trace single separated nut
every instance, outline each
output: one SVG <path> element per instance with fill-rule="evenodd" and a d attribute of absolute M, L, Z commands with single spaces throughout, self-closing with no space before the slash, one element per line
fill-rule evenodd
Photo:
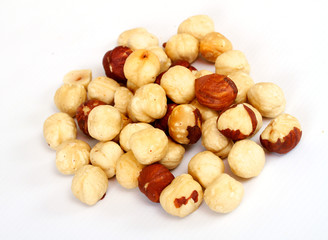
<path fill-rule="evenodd" d="M 75 197 L 79 199 L 82 202 L 89 205 L 94 205 L 105 196 L 108 186 L 108 179 L 106 175 L 102 169 L 98 167 L 90 165 L 85 165 L 79 169 L 74 176 L 72 182 L 71 189 Z"/>
<path fill-rule="evenodd" d="M 250 104 L 256 108 L 260 112 L 263 117 L 274 118 L 281 114 L 285 109 L 286 104 L 286 100 L 283 92 L 281 88 L 275 84 L 270 82 L 260 82 L 262 83 L 257 83 L 250 88 L 247 92 L 247 98 Z"/>
<path fill-rule="evenodd" d="M 118 109 L 121 113 L 126 115 L 127 113 L 127 108 L 133 96 L 133 94 L 128 88 L 124 87 L 120 87 L 116 89 L 114 96 L 114 107 Z"/>
<path fill-rule="evenodd" d="M 192 35 L 199 40 L 201 40 L 207 34 L 211 32 L 214 32 L 214 23 L 212 19 L 209 16 L 205 15 L 196 15 L 188 18 L 181 23 L 178 27 L 178 33 L 188 33 Z"/>
<path fill-rule="evenodd" d="M 161 164 L 170 170 L 171 170 L 177 167 L 181 162 L 184 156 L 185 150 L 185 148 L 180 144 L 176 143 L 169 138 L 168 141 L 168 149 L 167 154 L 158 162 Z"/>
<path fill-rule="evenodd" d="M 76 139 L 77 131 L 75 122 L 73 118 L 66 113 L 55 113 L 46 119 L 43 126 L 43 134 L 46 141 L 51 148 L 56 150 L 59 145 L 63 142 L 72 139 Z"/>
<path fill-rule="evenodd" d="M 218 56 L 215 62 L 215 72 L 218 74 L 224 75 L 228 75 L 234 72 L 238 71 L 242 71 L 248 74 L 250 73 L 250 67 L 248 62 L 243 52 L 242 52 L 238 50 L 232 50 L 225 52 Z"/>
<path fill-rule="evenodd" d="M 228 162 L 231 169 L 233 173 L 240 177 L 245 178 L 251 178 L 259 175 L 263 168 L 265 164 L 265 155 L 264 151 L 261 146 L 260 146 L 253 141 L 248 139 L 244 139 L 235 143 L 230 152 L 228 158 Z"/>
<path fill-rule="evenodd" d="M 146 49 L 154 53 L 158 58 L 160 62 L 160 73 L 164 72 L 165 71 L 170 67 L 172 63 L 171 59 L 167 56 L 163 48 L 158 46 L 153 46 Z"/>
<path fill-rule="evenodd" d="M 117 109 L 112 106 L 108 105 L 99 105 L 91 110 L 89 114 L 88 121 L 88 129 L 90 136 L 100 141 L 109 141 L 113 139 L 120 133 L 122 126 L 122 118 L 120 113 Z"/>
<path fill-rule="evenodd" d="M 163 209 L 168 213 L 174 216 L 183 217 L 188 215 L 197 210 L 203 199 L 203 193 L 201 185 L 193 179 L 191 175 L 187 174 L 182 174 L 174 179 L 162 192 L 160 196 L 160 203 Z"/>
<path fill-rule="evenodd" d="M 247 93 L 250 88 L 254 85 L 254 82 L 252 78 L 246 73 L 242 71 L 238 71 L 230 74 L 227 77 L 231 79 L 235 84 L 237 88 L 238 92 L 234 103 L 237 104 L 246 102 L 247 98 Z"/>
<path fill-rule="evenodd" d="M 201 135 L 201 116 L 199 110 L 191 104 L 181 104 L 174 108 L 170 116 L 169 117 L 168 122 L 169 134 L 172 139 L 181 144 L 194 144 L 200 139 Z"/>
<path fill-rule="evenodd" d="M 201 39 L 200 40 L 200 53 L 203 58 L 210 62 L 216 63 L 215 62 L 217 58 L 217 57 L 221 55 L 222 53 L 227 51 L 232 50 L 232 44 L 226 37 L 221 34 L 217 32 L 211 32 L 207 34 Z"/>
<path fill-rule="evenodd" d="M 87 94 L 86 90 L 84 86 L 78 84 L 74 84 L 64 83 L 56 92 L 54 97 L 54 101 L 56 106 L 60 111 L 68 114 L 72 117 L 74 117 L 76 113 L 77 108 L 87 99 Z"/>
<path fill-rule="evenodd" d="M 64 142 L 58 146 L 56 153 L 56 166 L 59 171 L 64 174 L 73 174 L 81 167 L 85 165 L 89 164 L 90 156 L 90 151 L 91 149 L 89 145 L 85 142 L 81 140 L 73 139 L 75 140 L 69 140 Z"/>
<path fill-rule="evenodd" d="M 224 172 L 224 164 L 222 160 L 217 156 L 213 153 L 209 151 L 198 152 L 194 157 L 193 156 L 189 162 L 188 167 L 188 173 L 205 188 L 210 184 L 219 176 Z"/>
<path fill-rule="evenodd" d="M 197 100 L 197 98 L 195 98 L 190 104 L 194 106 L 200 111 L 202 122 L 204 122 L 209 119 L 213 117 L 217 117 L 219 116 L 219 112 L 216 111 L 200 104 Z"/>
<path fill-rule="evenodd" d="M 87 87 L 90 82 L 92 78 L 92 71 L 89 69 L 85 69 L 83 70 L 74 70 L 69 72 L 64 76 L 63 81 L 65 83 L 75 84 L 79 84 L 83 86 L 87 89 Z"/>
<path fill-rule="evenodd" d="M 240 204 L 242 200 L 244 193 L 244 189 L 242 184 L 228 175 L 229 174 L 222 173 L 219 177 L 212 182 L 204 191 L 204 200 L 210 209 L 216 212 L 221 213 L 227 213 L 232 211 L 237 208 Z"/>
<path fill-rule="evenodd" d="M 276 118 L 272 120 L 264 130 L 260 136 L 260 141 L 263 147 L 270 152 L 274 152 L 282 154 L 288 153 L 290 151 L 298 144 L 301 138 L 302 134 L 301 126 L 298 120 L 294 117 L 288 114 L 281 114 Z"/>
<path fill-rule="evenodd" d="M 144 49 L 155 46 L 158 46 L 159 44 L 158 38 L 154 35 L 150 33 L 144 28 L 133 28 L 135 29 L 130 29 L 121 33 L 119 36 L 118 41 L 117 40 L 118 45 L 126 46 L 132 49 L 133 50 L 140 49 Z"/>
<path fill-rule="evenodd" d="M 117 88 L 120 87 L 119 83 L 117 82 L 113 79 L 107 77 L 101 76 L 103 77 L 98 77 L 92 80 L 88 86 L 88 98 L 91 99 L 96 99 L 106 103 L 107 104 L 112 104 L 114 100 L 114 95 Z"/>

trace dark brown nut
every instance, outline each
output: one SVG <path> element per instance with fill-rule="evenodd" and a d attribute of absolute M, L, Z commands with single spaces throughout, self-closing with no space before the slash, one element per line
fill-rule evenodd
<path fill-rule="evenodd" d="M 158 163 L 154 163 L 156 164 L 149 165 L 142 169 L 138 178 L 138 186 L 141 192 L 145 194 L 152 202 L 159 202 L 159 198 L 161 193 L 163 189 L 171 183 L 174 178 L 173 174 L 165 167 Z"/>
<path fill-rule="evenodd" d="M 164 117 L 160 119 L 155 120 L 153 126 L 162 130 L 166 133 L 168 134 L 168 121 L 169 117 L 171 114 L 173 110 L 179 104 L 171 103 L 167 105 L 167 111 Z"/>
<path fill-rule="evenodd" d="M 91 110 L 95 107 L 101 105 L 105 105 L 107 104 L 99 100 L 94 99 L 92 100 L 88 100 L 82 104 L 77 108 L 76 117 L 77 122 L 80 129 L 85 135 L 90 136 L 88 130 L 88 117 Z"/>
<path fill-rule="evenodd" d="M 276 118 L 271 121 L 262 133 L 260 137 L 260 141 L 263 147 L 270 152 L 275 152 L 281 154 L 287 153 L 293 149 L 299 142 L 301 138 L 302 134 L 301 126 L 298 120 L 294 117 L 288 114 L 281 114 Z"/>
<path fill-rule="evenodd" d="M 103 58 L 103 66 L 107 77 L 112 78 L 119 82 L 123 83 L 127 82 L 123 71 L 124 64 L 126 60 L 126 59 L 132 52 L 132 51 L 129 47 L 123 46 L 119 46 L 115 48 L 114 49 L 107 52 L 106 53 Z"/>
<path fill-rule="evenodd" d="M 221 111 L 226 108 L 233 104 L 236 98 L 238 91 L 236 86 L 232 80 L 227 77 L 223 75 L 215 74 L 210 74 L 196 79 L 195 84 L 195 94 L 197 99 L 199 103 L 209 108 L 213 109 L 217 111 Z"/>

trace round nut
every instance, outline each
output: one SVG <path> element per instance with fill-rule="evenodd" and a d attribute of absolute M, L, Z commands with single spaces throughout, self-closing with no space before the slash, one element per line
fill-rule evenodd
<path fill-rule="evenodd" d="M 222 160 L 217 156 L 213 153 L 209 151 L 198 152 L 194 157 L 192 157 L 188 165 L 188 173 L 205 188 L 206 188 L 219 176 L 224 172 L 224 164 Z"/>
<path fill-rule="evenodd" d="M 288 153 L 290 151 L 298 144 L 301 138 L 302 134 L 301 126 L 298 120 L 294 117 L 288 114 L 281 114 L 276 118 L 272 120 L 264 130 L 260 136 L 260 141 L 263 147 L 270 152 L 274 152 L 282 154 Z"/>
<path fill-rule="evenodd" d="M 254 84 L 254 82 L 252 78 L 246 73 L 241 71 L 237 71 L 230 74 L 227 77 L 231 79 L 235 84 L 238 90 L 238 92 L 234 103 L 237 104 L 246 102 L 247 98 L 247 92 Z"/>
<path fill-rule="evenodd" d="M 73 178 L 72 183 L 71 189 L 75 197 L 79 199 L 82 202 L 89 205 L 94 205 L 105 196 L 108 186 L 108 180 L 106 175 L 102 169 L 98 167 L 90 165 L 85 165 L 78 170 Z"/>
<path fill-rule="evenodd" d="M 182 174 L 174 179 L 162 192 L 160 196 L 160 203 L 163 209 L 168 213 L 174 216 L 183 217 L 188 215 L 197 210 L 203 199 L 203 193 L 201 185 L 193 179 L 191 175 L 187 174 Z"/>
<path fill-rule="evenodd" d="M 88 119 L 88 129 L 90 136 L 100 141 L 109 141 L 113 139 L 120 133 L 122 126 L 122 118 L 120 113 L 117 109 L 112 106 L 106 105 L 101 105 L 92 109 L 90 113 Z"/>
<path fill-rule="evenodd" d="M 168 69 L 171 65 L 172 64 L 171 60 L 166 54 L 163 48 L 162 48 L 158 46 L 153 46 L 149 48 L 146 49 L 154 53 L 158 58 L 160 62 L 160 73 L 164 72 L 164 71 L 168 70 Z"/>
<path fill-rule="evenodd" d="M 232 50 L 232 45 L 230 41 L 224 36 L 221 34 L 217 32 L 211 32 L 207 34 L 201 39 L 200 40 L 200 53 L 203 58 L 210 62 L 215 62 L 217 57 L 222 54 L 222 53 L 227 51 Z"/>
<path fill-rule="evenodd" d="M 203 76 L 212 74 L 214 73 L 210 71 L 203 69 L 205 70 L 200 70 L 195 72 L 194 74 L 196 78 L 199 78 Z"/>
<path fill-rule="evenodd" d="M 109 178 L 113 177 L 116 173 L 116 165 L 117 161 L 124 152 L 118 144 L 112 141 L 107 141 L 109 142 L 99 142 L 91 149 L 90 154 L 90 160 L 92 164 L 92 165 L 100 167 L 106 174 L 108 178 Z"/>
<path fill-rule="evenodd" d="M 251 178 L 259 175 L 263 168 L 265 164 L 265 155 L 264 151 L 261 146 L 260 146 L 253 141 L 248 139 L 244 139 L 235 143 L 230 152 L 228 158 L 228 162 L 231 169 L 233 173 L 240 177 L 245 178 Z"/>
<path fill-rule="evenodd" d="M 218 117 L 219 115 L 219 113 L 218 112 L 214 110 L 204 106 L 199 103 L 196 98 L 190 103 L 190 104 L 194 106 L 200 111 L 202 122 L 206 121 L 206 120 L 211 118 L 214 117 Z"/>
<path fill-rule="evenodd" d="M 169 139 L 168 140 L 168 149 L 167 154 L 158 162 L 161 164 L 170 170 L 171 170 L 177 167 L 181 162 L 183 158 L 185 152 L 185 148 L 180 144 L 176 143 L 173 141 Z"/>
<path fill-rule="evenodd" d="M 250 67 L 244 53 L 238 50 L 232 50 L 225 52 L 218 56 L 215 62 L 215 72 L 218 74 L 224 75 L 228 75 L 234 72 L 238 71 L 242 71 L 248 74 L 250 73 Z"/>
<path fill-rule="evenodd" d="M 124 87 L 120 87 L 116 89 L 114 96 L 114 107 L 118 109 L 121 113 L 126 115 L 127 113 L 127 108 L 133 96 L 133 94 L 128 88 Z"/>
<path fill-rule="evenodd" d="M 129 118 L 123 114 L 121 113 L 122 122 L 122 126 L 121 130 L 122 129 L 127 125 L 131 123 L 133 123 L 133 121 Z M 119 140 L 119 138 L 120 134 L 119 134 L 111 141 L 117 142 L 115 143 L 119 143 L 120 138 Z"/>
<path fill-rule="evenodd" d="M 88 98 L 91 99 L 96 99 L 106 103 L 107 104 L 112 104 L 114 100 L 114 94 L 116 90 L 116 89 L 121 86 L 114 80 L 110 78 L 102 76 L 103 77 L 98 77 L 92 80 L 88 86 Z"/>
<path fill-rule="evenodd" d="M 205 15 L 194 15 L 196 16 L 192 16 L 185 20 L 179 25 L 178 29 L 178 33 L 188 33 L 192 35 L 199 40 L 200 40 L 207 34 L 211 32 L 214 32 L 214 23 L 212 19 L 209 16 Z"/>
<path fill-rule="evenodd" d="M 221 213 L 227 213 L 232 211 L 237 208 L 240 204 L 242 200 L 244 193 L 244 189 L 242 184 L 231 177 L 227 174 L 223 173 L 208 186 L 204 192 L 204 200 L 210 209 L 216 212 Z"/>
<path fill-rule="evenodd" d="M 185 60 L 177 60 L 173 62 L 172 63 L 171 67 L 178 66 L 182 66 L 187 68 L 193 73 L 197 71 L 198 70 L 187 61 Z"/>
<path fill-rule="evenodd" d="M 43 126 L 43 134 L 46 141 L 51 148 L 56 150 L 57 147 L 63 142 L 72 139 L 76 139 L 77 131 L 75 122 L 73 118 L 66 113 L 55 113 L 46 119 Z"/>
<path fill-rule="evenodd" d="M 157 46 L 159 45 L 158 40 L 158 38 L 154 35 L 150 33 L 144 28 L 135 28 L 122 32 L 119 36 L 118 41 L 118 45 L 126 46 L 132 49 L 132 50 L 141 49 L 145 49 L 153 46 Z"/>
<path fill-rule="evenodd" d="M 68 114 L 72 117 L 74 117 L 76 113 L 77 108 L 85 101 L 87 97 L 87 93 L 84 87 L 84 86 L 77 84 L 72 84 L 64 83 L 56 92 L 54 97 L 54 101 L 56 106 L 60 111 Z"/>
<path fill-rule="evenodd" d="M 247 98 L 250 104 L 256 108 L 260 112 L 263 117 L 274 118 L 281 114 L 285 109 L 286 102 L 284 94 L 281 88 L 274 83 L 266 82 L 260 82 L 262 83 L 257 83 L 250 88 L 247 93 Z"/>
<path fill-rule="evenodd" d="M 81 167 L 85 165 L 89 164 L 90 154 L 90 146 L 85 142 L 81 140 L 73 139 L 75 140 L 69 140 L 62 143 L 58 146 L 56 153 L 56 166 L 57 168 L 61 173 L 69 175 L 69 174 L 73 174 Z"/>
<path fill-rule="evenodd" d="M 87 87 L 90 82 L 92 78 L 92 73 L 90 69 L 86 69 L 82 70 L 75 70 L 71 71 L 64 76 L 63 81 L 65 83 L 75 84 L 79 84 L 87 88 Z"/>
<path fill-rule="evenodd" d="M 162 130 L 166 133 L 168 134 L 168 119 L 171 114 L 173 109 L 179 104 L 171 103 L 167 105 L 167 109 L 166 113 L 163 118 L 155 120 L 155 121 L 153 125 L 155 125 L 153 126 Z"/>

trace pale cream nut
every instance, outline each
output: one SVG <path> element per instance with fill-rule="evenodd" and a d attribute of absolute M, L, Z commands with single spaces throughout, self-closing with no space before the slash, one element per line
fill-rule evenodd
<path fill-rule="evenodd" d="M 236 105 L 237 104 L 241 103 L 245 103 L 247 99 L 247 92 L 254 84 L 254 82 L 252 78 L 246 73 L 242 71 L 239 71 L 229 74 L 227 77 L 231 79 L 235 84 L 238 90 L 237 96 L 235 100 Z"/>
<path fill-rule="evenodd" d="M 107 77 L 102 76 L 94 79 L 89 83 L 88 88 L 88 98 L 91 99 L 96 99 L 104 102 L 108 104 L 112 104 L 114 100 L 114 96 L 116 89 L 120 87 L 119 83 L 112 79 Z"/>
<path fill-rule="evenodd" d="M 133 50 L 140 49 L 144 49 L 155 46 L 158 46 L 159 44 L 158 38 L 154 35 L 150 33 L 144 28 L 133 28 L 135 29 L 130 29 L 121 33 L 119 36 L 118 41 L 118 45 L 126 46 Z"/>
<path fill-rule="evenodd" d="M 213 72 L 203 69 L 203 70 L 196 71 L 192 72 L 194 73 L 196 79 L 201 77 L 207 75 L 213 74 Z"/>
<path fill-rule="evenodd" d="M 215 72 L 218 74 L 224 75 L 228 75 L 234 72 L 238 71 L 242 71 L 248 74 L 250 73 L 250 67 L 248 62 L 243 52 L 242 52 L 238 50 L 232 50 L 225 52 L 218 56 L 215 62 Z"/>
<path fill-rule="evenodd" d="M 214 110 L 204 106 L 199 103 L 196 98 L 195 98 L 190 104 L 194 106 L 200 111 L 201 115 L 202 122 L 204 122 L 209 119 L 213 117 L 218 117 L 220 113 Z"/>
<path fill-rule="evenodd" d="M 99 200 L 103 198 L 106 193 L 108 186 L 108 179 L 106 175 L 102 169 L 98 167 L 90 165 L 85 165 L 79 169 L 74 176 L 72 182 L 71 189 L 75 197 L 79 199 L 82 202 L 88 205 L 92 205 L 96 204 Z"/>
<path fill-rule="evenodd" d="M 114 95 L 114 107 L 118 109 L 121 113 L 126 115 L 127 113 L 127 108 L 133 96 L 133 94 L 128 88 L 124 87 L 118 87 L 115 92 Z"/>
<path fill-rule="evenodd" d="M 227 213 L 232 211 L 237 208 L 240 204 L 242 200 L 244 193 L 244 188 L 242 184 L 227 174 L 223 173 L 208 186 L 204 192 L 204 200 L 210 209 L 216 212 L 221 213 Z"/>
<path fill-rule="evenodd" d="M 61 113 L 56 113 L 48 117 L 45 121 L 43 127 L 43 134 L 46 141 L 51 148 L 56 150 L 59 145 L 63 142 L 72 139 L 76 139 L 77 131 L 76 124 L 73 118 L 66 113 L 65 113 L 59 112 Z"/>
<path fill-rule="evenodd" d="M 122 126 L 121 130 L 122 129 L 127 125 L 131 123 L 133 123 L 133 122 L 130 118 L 125 115 L 121 113 L 122 122 Z M 117 142 L 115 143 L 119 143 L 120 139 L 119 136 L 120 138 L 120 134 L 119 134 L 111 141 Z"/>
<path fill-rule="evenodd" d="M 176 143 L 173 141 L 169 139 L 168 140 L 168 149 L 167 154 L 158 162 L 170 170 L 175 169 L 181 162 L 184 156 L 185 150 L 185 148 L 180 144 Z"/>
<path fill-rule="evenodd" d="M 153 46 L 146 49 L 154 53 L 158 58 L 160 62 L 160 72 L 158 73 L 161 73 L 165 71 L 170 67 L 172 63 L 171 59 L 167 56 L 163 48 L 162 48 L 158 46 Z"/>
<path fill-rule="evenodd" d="M 232 44 L 226 37 L 221 34 L 217 32 L 211 32 L 207 34 L 200 40 L 200 53 L 203 58 L 210 62 L 215 62 L 217 57 L 222 54 L 222 53 L 227 51 L 232 50 Z"/>
<path fill-rule="evenodd" d="M 138 88 L 138 86 L 130 81 L 127 80 L 126 86 L 131 92 L 135 93 L 135 92 Z"/>
<path fill-rule="evenodd" d="M 211 32 L 214 32 L 215 28 L 213 20 L 208 16 L 206 15 L 196 15 L 188 18 L 181 23 L 178 27 L 178 33 L 188 33 L 192 35 L 199 40 L 200 40 L 207 34 Z"/>
<path fill-rule="evenodd" d="M 74 70 L 69 72 L 64 76 L 63 81 L 65 83 L 75 84 L 79 84 L 83 86 L 87 89 L 88 84 L 89 84 L 92 78 L 92 71 L 89 69 L 84 69 L 82 70 Z"/>

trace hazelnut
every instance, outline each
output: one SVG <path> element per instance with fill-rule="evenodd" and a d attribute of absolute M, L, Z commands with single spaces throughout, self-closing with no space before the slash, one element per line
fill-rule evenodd
<path fill-rule="evenodd" d="M 237 95 L 238 91 L 236 86 L 232 80 L 227 77 L 223 75 L 215 74 L 209 74 L 211 75 L 206 75 L 195 80 L 195 95 L 199 103 L 202 105 L 217 111 L 221 111 L 226 108 L 233 104 Z"/>
<path fill-rule="evenodd" d="M 166 113 L 163 118 L 155 120 L 153 126 L 162 130 L 166 133 L 168 134 L 168 119 L 171 114 L 173 109 L 179 104 L 171 103 L 167 105 L 167 109 Z"/>
<path fill-rule="evenodd" d="M 166 54 L 163 48 L 162 48 L 158 46 L 153 46 L 149 48 L 146 49 L 154 53 L 158 58 L 160 62 L 160 73 L 165 72 L 171 65 L 171 60 Z"/>
<path fill-rule="evenodd" d="M 82 202 L 89 205 L 94 205 L 105 196 L 108 186 L 108 180 L 106 175 L 102 169 L 98 167 L 90 165 L 85 165 L 79 169 L 73 177 L 71 189 L 75 197 L 79 199 Z"/>
<path fill-rule="evenodd" d="M 92 78 L 92 74 L 91 70 L 87 69 L 84 70 L 75 70 L 71 71 L 64 76 L 63 81 L 65 83 L 75 84 L 79 84 L 85 87 L 86 89 Z"/>
<path fill-rule="evenodd" d="M 214 110 L 204 106 L 199 103 L 196 98 L 190 103 L 190 104 L 197 108 L 200 112 L 202 121 L 203 122 L 210 118 L 214 117 L 218 117 L 219 115 L 219 113 L 218 112 Z"/>
<path fill-rule="evenodd" d="M 196 38 L 189 34 L 185 33 L 181 33 L 173 36 L 167 41 L 165 47 L 165 51 L 167 55 L 172 61 L 183 60 L 187 61 L 190 63 L 194 62 L 197 58 L 199 53 L 199 42 Z"/>
<path fill-rule="evenodd" d="M 135 84 L 129 81 L 127 81 L 126 86 L 130 91 L 134 93 L 138 88 L 139 87 Z"/>
<path fill-rule="evenodd" d="M 103 77 L 98 77 L 92 80 L 88 86 L 88 98 L 91 99 L 96 99 L 106 103 L 107 104 L 112 104 L 114 100 L 114 94 L 116 90 L 116 89 L 121 86 L 114 80 L 110 78 L 102 76 Z"/>
<path fill-rule="evenodd" d="M 110 178 L 114 176 L 116 172 L 116 163 L 117 161 L 124 152 L 118 144 L 112 141 L 107 141 L 109 142 L 99 142 L 91 149 L 90 154 L 90 160 L 92 164 L 92 165 L 100 167 L 106 174 L 108 178 Z"/>
<path fill-rule="evenodd" d="M 177 60 L 173 62 L 172 63 L 171 67 L 178 66 L 182 66 L 188 68 L 192 73 L 197 71 L 198 70 L 187 61 L 185 60 Z"/>
<path fill-rule="evenodd" d="M 121 112 L 122 124 L 122 129 L 127 125 L 131 123 L 133 123 L 133 121 L 129 118 L 123 114 Z M 115 143 L 119 143 L 120 137 L 119 139 L 120 134 L 119 134 L 111 141 L 117 142 Z"/>
<path fill-rule="evenodd" d="M 188 33 L 192 35 L 199 40 L 200 40 L 207 34 L 211 32 L 214 32 L 214 23 L 212 19 L 209 16 L 205 15 L 196 15 L 188 18 L 181 23 L 178 28 L 178 33 Z"/>
<path fill-rule="evenodd" d="M 293 149 L 299 142 L 301 138 L 302 134 L 301 126 L 298 120 L 294 117 L 288 114 L 281 114 L 270 122 L 264 130 L 260 136 L 260 141 L 263 147 L 270 152 L 275 152 L 281 154 L 287 153 Z"/>
<path fill-rule="evenodd" d="M 230 41 L 224 36 L 221 34 L 217 32 L 211 32 L 207 34 L 201 39 L 200 40 L 200 53 L 203 58 L 210 62 L 215 62 L 217 57 L 222 54 L 222 53 L 227 51 L 232 50 L 232 45 Z"/>
<path fill-rule="evenodd" d="M 143 165 L 137 161 L 132 152 L 133 151 L 128 151 L 128 152 L 122 155 L 121 156 L 117 161 L 116 166 L 116 178 L 119 184 L 123 187 L 128 189 L 132 189 L 137 187 L 138 185 L 138 179 L 140 172 L 144 166 L 145 165 Z"/>
<path fill-rule="evenodd" d="M 201 185 L 193 179 L 191 175 L 187 174 L 182 174 L 174 179 L 161 193 L 160 198 L 160 203 L 163 209 L 168 213 L 174 216 L 183 217 L 188 215 L 197 210 L 203 199 L 203 193 Z"/>
<path fill-rule="evenodd" d="M 185 148 L 180 144 L 176 143 L 169 138 L 168 141 L 168 150 L 166 154 L 159 162 L 161 164 L 170 170 L 171 170 L 177 167 L 181 162 L 183 158 L 185 152 Z"/>
<path fill-rule="evenodd" d="M 115 92 L 114 95 L 114 107 L 118 109 L 122 114 L 127 114 L 127 108 L 133 96 L 133 94 L 128 88 L 124 87 L 118 87 Z"/>
<path fill-rule="evenodd" d="M 237 208 L 240 204 L 242 200 L 244 193 L 244 189 L 242 184 L 228 175 L 229 174 L 222 173 L 219 177 L 214 180 L 204 191 L 204 200 L 210 209 L 216 212 L 221 213 L 227 213 L 232 211 Z"/>
<path fill-rule="evenodd" d="M 88 129 L 90 136 L 100 141 L 109 141 L 113 139 L 120 133 L 122 126 L 122 118 L 120 113 L 117 109 L 112 106 L 108 105 L 99 105 L 91 110 L 89 114 L 88 121 Z"/>
<path fill-rule="evenodd" d="M 256 108 L 260 112 L 263 117 L 274 118 L 281 114 L 285 109 L 286 102 L 284 94 L 281 88 L 274 83 L 266 82 L 260 82 L 262 83 L 257 83 L 250 88 L 247 92 L 247 98 L 250 104 Z"/>
<path fill-rule="evenodd" d="M 237 96 L 234 103 L 236 103 L 237 104 L 246 102 L 247 98 L 247 92 L 254 84 L 254 82 L 252 78 L 246 73 L 241 71 L 237 71 L 232 73 L 227 76 L 229 78 L 234 82 L 236 86 L 238 91 Z"/>
<path fill-rule="evenodd" d="M 213 72 L 203 69 L 204 70 L 195 71 L 194 74 L 196 78 L 196 79 L 201 77 L 207 75 L 213 74 Z"/>
<path fill-rule="evenodd" d="M 173 174 L 165 167 L 158 163 L 156 163 L 151 165 L 147 166 L 142 169 L 138 178 L 138 186 L 141 192 L 145 194 L 149 200 L 150 199 L 153 202 L 159 202 L 159 198 L 161 193 L 163 189 L 171 183 L 174 178 Z"/>
<path fill-rule="evenodd" d="M 125 31 L 119 35 L 118 41 L 118 45 L 126 46 L 132 49 L 132 50 L 141 49 L 145 49 L 150 47 L 157 46 L 159 45 L 158 40 L 158 38 L 154 35 L 150 33 L 144 28 L 136 28 Z"/>
<path fill-rule="evenodd" d="M 77 108 L 85 101 L 87 97 L 87 93 L 84 87 L 84 86 L 77 84 L 72 84 L 64 83 L 56 92 L 54 97 L 54 101 L 56 106 L 60 111 L 68 114 L 72 117 L 74 117 L 76 113 Z"/>
<path fill-rule="evenodd" d="M 226 75 L 228 75 L 234 72 L 238 71 L 242 71 L 248 74 L 249 74 L 250 70 L 250 67 L 244 53 L 238 50 L 231 50 L 223 53 L 219 56 L 217 58 L 215 62 L 215 69 L 217 74 Z"/>
<path fill-rule="evenodd" d="M 192 157 L 188 165 L 188 173 L 205 188 L 219 176 L 224 172 L 224 164 L 222 160 L 217 156 L 213 153 L 209 151 L 198 152 L 194 157 Z"/>
<path fill-rule="evenodd" d="M 245 178 L 251 178 L 259 175 L 263 168 L 265 164 L 265 155 L 264 151 L 261 146 L 260 146 L 253 141 L 248 139 L 243 139 L 245 140 L 237 141 L 234 145 L 231 150 L 228 156 L 228 162 L 231 169 L 233 173 L 240 177 Z"/>
<path fill-rule="evenodd" d="M 90 154 L 90 146 L 85 142 L 81 140 L 74 139 L 63 142 L 59 145 L 56 152 L 56 166 L 59 171 L 64 174 L 74 174 L 78 169 L 84 165 L 89 164 Z"/>
<path fill-rule="evenodd" d="M 133 153 L 136 159 L 142 164 L 147 165 L 151 164 L 160 160 L 167 154 L 168 148 L 168 138 L 162 130 L 155 128 L 147 128 L 136 132 L 131 136 L 130 141 L 130 146 Z"/>
<path fill-rule="evenodd" d="M 201 135 L 201 118 L 199 110 L 190 104 L 181 104 L 174 108 L 168 120 L 169 135 L 177 142 L 181 144 L 194 144 L 200 139 Z"/>
<path fill-rule="evenodd" d="M 76 125 L 74 119 L 66 113 L 55 113 L 46 119 L 43 126 L 43 134 L 46 141 L 51 148 L 56 150 L 57 147 L 63 142 L 67 140 L 74 139 L 76 138 L 77 132 Z"/>

